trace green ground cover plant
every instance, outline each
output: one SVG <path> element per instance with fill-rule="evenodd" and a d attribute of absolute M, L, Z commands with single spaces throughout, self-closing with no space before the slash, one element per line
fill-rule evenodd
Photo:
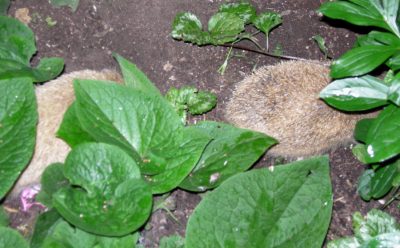
<path fill-rule="evenodd" d="M 400 1 L 389 1 L 367 0 L 360 1 L 350 0 L 348 1 L 336 1 L 324 3 L 319 10 L 324 15 L 331 18 L 343 20 L 355 25 L 372 27 L 368 34 L 359 36 L 353 48 L 332 63 L 331 70 L 331 75 L 335 80 L 321 92 L 320 97 L 330 105 L 344 111 L 381 111 L 377 116 L 361 120 L 357 124 L 355 128 L 355 139 L 361 143 L 353 148 L 354 155 L 362 162 L 369 166 L 360 179 L 358 189 L 360 196 L 365 200 L 380 199 L 392 191 L 390 202 L 398 198 L 400 171 L 398 159 L 400 151 L 400 135 L 398 125 L 400 116 L 399 99 L 400 74 L 397 72 L 400 68 L 400 36 L 398 18 Z M 384 66 L 389 70 L 384 79 L 366 74 L 380 66 Z"/>

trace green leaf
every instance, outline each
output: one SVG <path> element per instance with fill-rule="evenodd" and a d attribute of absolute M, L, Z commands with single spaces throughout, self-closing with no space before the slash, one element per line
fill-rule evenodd
<path fill-rule="evenodd" d="M 338 19 L 346 21 L 356 25 L 365 26 L 374 26 L 382 28 L 392 32 L 398 37 L 400 37 L 399 28 L 396 21 L 400 0 L 350 0 L 348 1 L 344 1 L 326 2 L 322 4 L 319 10 L 324 15 L 334 19 Z"/>
<path fill-rule="evenodd" d="M 5 16 L 0 16 L 0 47 L 5 47 L 12 56 L 4 57 L 0 56 L 3 59 L 8 58 L 22 63 L 29 66 L 30 59 L 36 51 L 34 35 L 31 29 L 16 19 Z"/>
<path fill-rule="evenodd" d="M 389 105 L 382 111 L 380 113 L 377 118 L 375 118 L 369 129 L 367 137 L 366 142 L 365 150 L 367 157 L 365 158 L 367 163 L 371 163 L 382 162 L 395 156 L 400 153 L 400 136 L 395 134 L 399 132 L 398 128 L 400 124 L 400 108 L 394 105 Z"/>
<path fill-rule="evenodd" d="M 36 197 L 35 200 L 43 204 L 48 208 L 52 208 L 52 195 L 62 188 L 69 185 L 68 179 L 64 177 L 63 170 L 64 165 L 61 163 L 55 163 L 48 166 L 43 173 L 41 177 L 41 189 L 39 193 Z"/>
<path fill-rule="evenodd" d="M 0 207 L 0 227 L 4 226 L 5 227 L 9 225 L 9 217 L 7 213 L 5 211 L 3 207 Z"/>
<path fill-rule="evenodd" d="M 67 6 L 71 8 L 74 13 L 78 7 L 79 3 L 79 0 L 50 0 L 50 2 L 53 6 L 58 7 Z"/>
<path fill-rule="evenodd" d="M 184 240 L 181 236 L 177 235 L 172 235 L 174 236 L 164 237 L 161 238 L 159 248 L 183 248 L 185 247 Z"/>
<path fill-rule="evenodd" d="M 314 40 L 315 40 L 319 48 L 324 55 L 326 59 L 328 56 L 328 52 L 327 48 L 325 44 L 325 39 L 320 35 L 316 35 L 311 38 Z"/>
<path fill-rule="evenodd" d="M 0 59 L 0 63 L 4 66 L 0 70 L 0 79 L 4 79 L 16 77 L 29 77 L 32 81 L 37 82 L 44 82 L 54 78 L 61 73 L 64 67 L 64 60 L 60 58 L 43 58 L 39 63 L 38 68 L 34 68 L 25 65 L 19 62 L 7 59 Z"/>
<path fill-rule="evenodd" d="M 147 94 L 151 94 L 157 96 L 162 96 L 160 92 L 154 85 L 140 69 L 134 64 L 124 58 L 118 54 L 112 54 L 119 64 L 124 80 L 125 85 L 132 88 L 143 92 Z"/>
<path fill-rule="evenodd" d="M 80 123 L 75 109 L 76 104 L 72 103 L 65 113 L 61 124 L 57 132 L 57 137 L 62 139 L 72 148 L 82 143 L 95 141 L 95 139 L 90 136 L 90 134 L 83 129 Z"/>
<path fill-rule="evenodd" d="M 190 174 L 180 185 L 181 188 L 192 191 L 203 191 L 217 187 L 224 181 L 230 177 L 251 167 L 270 146 L 277 143 L 276 140 L 264 134 L 248 130 L 237 128 L 227 124 L 209 121 L 204 121 L 194 127 L 206 131 L 213 139 L 206 148 L 196 166 Z"/>
<path fill-rule="evenodd" d="M 30 160 L 32 156 L 35 144 L 37 118 L 37 109 L 33 86 L 31 80 L 27 78 L 14 78 L 7 80 L 0 80 L 0 168 L 0 199 L 7 193 Z"/>
<path fill-rule="evenodd" d="M 365 143 L 366 141 L 369 129 L 370 128 L 372 124 L 374 119 L 372 118 L 366 118 L 358 121 L 355 128 L 354 135 L 355 140 Z"/>
<path fill-rule="evenodd" d="M 267 35 L 271 30 L 282 23 L 282 18 L 280 14 L 273 12 L 266 12 L 259 14 L 253 21 L 253 23 L 257 28 L 258 29 Z"/>
<path fill-rule="evenodd" d="M 84 143 L 74 148 L 67 157 L 64 167 L 64 175 L 70 182 L 73 186 L 64 187 L 53 195 L 53 205 L 64 218 L 74 225 L 86 231 L 100 235 L 111 236 L 120 236 L 128 234 L 139 228 L 147 219 L 151 211 L 152 197 L 150 189 L 146 183 L 140 179 L 140 171 L 134 160 L 118 147 L 100 143 Z"/>
<path fill-rule="evenodd" d="M 360 178 L 358 184 L 357 190 L 360 195 L 364 200 L 368 201 L 372 198 L 375 199 L 379 199 L 386 195 L 393 187 L 393 181 L 396 176 L 399 175 L 398 168 L 399 163 L 397 160 L 396 162 L 388 165 L 378 167 L 376 170 L 371 169 L 364 172 Z"/>
<path fill-rule="evenodd" d="M 239 174 L 227 180 L 219 187 L 206 195 L 194 211 L 189 220 L 186 235 L 186 248 L 201 247 L 321 247 L 323 243 L 330 221 L 332 206 L 332 191 L 329 174 L 328 157 L 317 157 L 315 158 L 276 167 L 272 170 L 266 169 L 259 169 Z"/>
<path fill-rule="evenodd" d="M 0 15 L 7 15 L 7 12 L 10 4 L 10 0 L 1 0 L 0 3 Z"/>
<path fill-rule="evenodd" d="M 220 45 L 226 43 L 235 41 L 239 38 L 239 34 L 243 32 L 245 23 L 239 16 L 226 12 L 216 14 L 211 17 L 208 23 L 208 28 L 211 38 L 211 43 L 214 45 Z"/>
<path fill-rule="evenodd" d="M 40 215 L 35 225 L 35 230 L 31 242 L 31 248 L 55 248 L 53 247 L 62 248 L 134 248 L 138 235 L 136 234 L 119 237 L 110 237 L 98 236 L 83 231 L 77 228 L 72 227 L 68 223 L 61 219 L 61 217 L 57 212 L 53 210 Z"/>
<path fill-rule="evenodd" d="M 330 105 L 341 110 L 350 111 L 359 111 L 371 109 L 388 104 L 387 103 L 387 96 L 389 92 L 388 86 L 381 80 L 372 76 L 366 75 L 367 76 L 360 77 L 348 78 L 336 80 L 331 83 L 321 91 L 320 96 L 326 102 Z"/>
<path fill-rule="evenodd" d="M 391 69 L 396 71 L 400 69 L 400 53 L 396 53 L 390 58 L 388 58 L 390 59 L 386 61 L 386 65 L 391 68 Z"/>
<path fill-rule="evenodd" d="M 153 193 L 165 193 L 177 186 L 190 172 L 197 162 L 210 139 L 207 135 L 193 128 L 185 128 L 180 119 L 170 104 L 165 104 L 165 100 L 151 95 L 147 95 L 142 92 L 116 84 L 105 84 L 100 82 L 75 80 L 76 102 L 77 106 L 76 111 L 79 120 L 84 130 L 90 134 L 97 141 L 116 145 L 127 151 L 137 162 L 140 166 L 143 174 L 148 175 L 147 179 L 152 186 Z"/>
<path fill-rule="evenodd" d="M 199 19 L 192 13 L 187 12 L 185 13 L 178 13 L 175 18 L 172 25 L 172 29 L 171 36 L 175 39 L 193 43 L 199 45 L 210 44 L 211 38 L 209 33 L 202 30 L 202 25 Z"/>
<path fill-rule="evenodd" d="M 176 111 L 181 118 L 184 124 L 186 121 L 187 111 L 194 115 L 202 114 L 207 112 L 214 108 L 217 103 L 217 99 L 216 95 L 210 92 L 204 91 L 200 91 L 196 88 L 191 86 L 183 86 L 182 88 L 178 89 L 171 87 L 165 95 L 165 99 L 171 103 L 174 107 Z"/>
<path fill-rule="evenodd" d="M 219 12 L 224 12 L 234 14 L 238 16 L 243 20 L 245 24 L 249 24 L 256 16 L 256 10 L 250 3 L 244 2 L 240 2 L 242 3 L 227 3 L 220 5 L 219 10 Z"/>
<path fill-rule="evenodd" d="M 397 75 L 397 77 L 394 77 L 390 82 L 390 87 L 388 97 L 389 100 L 398 106 L 400 106 L 400 79 Z"/>
<path fill-rule="evenodd" d="M 355 237 L 353 238 L 347 238 L 333 241 L 328 243 L 328 248 L 357 247 L 377 247 L 394 248 L 398 247 L 400 240 L 400 234 L 399 225 L 394 218 L 387 214 L 381 211 L 376 209 L 372 209 L 365 218 L 358 212 L 354 213 L 353 218 L 353 222 Z"/>
<path fill-rule="evenodd" d="M 4 227 L 0 227 L 0 248 L 8 248 L 12 247 L 25 248 L 29 248 L 28 244 L 22 236 L 15 230 L 10 228 Z"/>
<path fill-rule="evenodd" d="M 333 78 L 341 78 L 353 76 L 358 76 L 363 75 L 370 72 L 386 61 L 389 58 L 396 52 L 400 49 L 396 46 L 370 45 L 364 45 L 366 46 L 357 47 L 348 51 L 338 59 L 333 62 L 331 66 L 331 71 L 330 76 Z"/>

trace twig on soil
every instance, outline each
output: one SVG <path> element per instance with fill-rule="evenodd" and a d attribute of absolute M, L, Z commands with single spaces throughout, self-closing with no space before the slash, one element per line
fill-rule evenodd
<path fill-rule="evenodd" d="M 279 55 L 268 52 L 264 50 L 254 49 L 245 46 L 233 44 L 222 44 L 221 46 L 238 49 L 256 53 L 272 57 L 283 59 L 291 60 L 306 61 L 318 64 L 326 65 L 328 63 L 321 61 L 316 61 L 303 58 L 299 57 L 284 55 Z"/>

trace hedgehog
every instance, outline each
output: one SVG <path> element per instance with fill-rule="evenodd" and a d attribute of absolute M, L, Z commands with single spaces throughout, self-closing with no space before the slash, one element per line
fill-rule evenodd
<path fill-rule="evenodd" d="M 64 114 L 75 98 L 73 88 L 73 79 L 80 79 L 105 80 L 118 82 L 122 81 L 121 76 L 116 72 L 112 70 L 92 71 L 94 70 L 82 70 L 65 74 L 58 78 L 41 85 L 36 86 L 35 91 L 37 100 L 39 119 L 38 117 L 37 133 L 35 149 L 33 156 L 30 162 L 22 173 L 10 194 L 11 197 L 16 196 L 20 193 L 23 188 L 39 184 L 41 175 L 47 166 L 56 162 L 64 162 L 70 148 L 64 141 L 56 137 L 56 133 L 62 121 Z"/>
<path fill-rule="evenodd" d="M 353 131 L 357 121 L 370 115 L 366 113 L 347 113 L 341 112 L 329 106 L 319 98 L 319 92 L 331 82 L 328 66 L 316 61 L 285 61 L 275 65 L 261 67 L 238 83 L 233 91 L 232 96 L 229 100 L 224 111 L 225 118 L 230 122 L 238 127 L 250 129 L 264 133 L 277 139 L 280 143 L 270 149 L 267 154 L 276 157 L 291 158 L 308 157 L 322 154 L 338 146 L 348 144 L 353 141 Z"/>

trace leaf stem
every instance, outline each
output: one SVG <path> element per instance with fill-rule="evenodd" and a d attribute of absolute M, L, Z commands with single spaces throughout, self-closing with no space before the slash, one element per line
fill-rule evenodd
<path fill-rule="evenodd" d="M 262 49 L 254 49 L 247 47 L 239 45 L 231 44 L 222 44 L 221 46 L 238 49 L 256 53 L 268 56 L 282 59 L 293 60 L 304 61 L 308 61 L 313 63 L 326 65 L 326 62 L 321 61 L 316 61 L 310 60 L 303 58 L 293 56 L 283 55 L 279 55 L 268 52 Z M 252 41 L 254 40 L 249 39 Z"/>
<path fill-rule="evenodd" d="M 399 200 L 400 194 L 399 190 L 400 188 L 400 187 L 396 187 L 393 192 L 392 196 L 381 208 L 381 210 L 383 210 L 393 202 L 393 201 L 398 200 Z"/>

